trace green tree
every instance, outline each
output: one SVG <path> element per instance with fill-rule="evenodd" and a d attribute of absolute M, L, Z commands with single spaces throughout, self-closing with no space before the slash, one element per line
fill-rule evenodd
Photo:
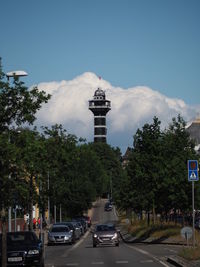
<path fill-rule="evenodd" d="M 134 199 L 133 207 L 140 211 L 145 210 L 148 212 L 152 210 L 154 211 L 157 205 L 157 201 L 156 196 L 159 186 L 159 184 L 162 179 L 162 164 L 163 160 L 162 153 L 162 136 L 160 128 L 160 121 L 155 116 L 152 124 L 145 124 L 141 130 L 138 129 L 134 138 L 134 149 L 127 170 L 129 176 L 130 176 L 132 183 Z"/>
<path fill-rule="evenodd" d="M 44 91 L 39 91 L 36 86 L 30 90 L 20 81 L 18 77 L 14 76 L 13 85 L 10 85 L 8 81 L 5 81 L 5 75 L 3 71 L 0 58 L 0 135 L 4 134 L 8 134 L 8 142 L 9 140 L 9 135 L 10 127 L 15 125 L 19 126 L 25 123 L 33 124 L 35 117 L 36 112 L 40 109 L 42 104 L 47 102 L 51 96 L 46 94 Z M 3 186 L 1 192 L 1 205 L 2 207 L 1 214 L 3 218 L 5 215 L 5 210 L 10 199 L 7 189 L 9 185 L 9 181 L 5 178 L 10 176 L 10 166 L 14 166 L 17 165 L 9 160 L 13 159 L 11 155 L 10 159 L 7 156 L 6 161 L 0 157 L 1 161 L 0 166 L 4 169 L 4 173 L 1 173 L 0 180 L 0 184 Z M 6 252 L 5 247 L 3 244 L 2 249 L 2 266 L 4 267 L 6 264 Z M 6 235 L 5 232 L 5 224 L 3 224 L 3 231 L 2 243 L 4 244 Z M 10 146 L 6 141 L 5 146 L 7 143 L 7 149 L 10 150 Z M 8 201 L 5 200 L 8 199 Z"/>
<path fill-rule="evenodd" d="M 21 129 L 15 141 L 15 144 L 18 149 L 18 161 L 17 163 L 19 172 L 15 174 L 16 180 L 13 185 L 13 189 L 17 192 L 20 203 L 19 204 L 26 210 L 29 215 L 30 221 L 30 229 L 32 230 L 33 227 L 32 222 L 33 206 L 40 200 L 39 195 L 40 197 L 40 189 L 43 184 L 43 178 L 42 174 L 45 168 L 44 153 L 45 152 L 44 141 L 39 133 L 36 128 L 32 130 L 27 128 L 25 129 Z"/>
<path fill-rule="evenodd" d="M 191 191 L 191 183 L 187 179 L 188 175 L 187 164 L 188 159 L 198 159 L 197 155 L 194 149 L 194 142 L 190 138 L 189 134 L 185 128 L 186 124 L 182 117 L 179 114 L 178 117 L 172 119 L 172 123 L 170 124 L 168 129 L 166 129 L 163 140 L 164 171 L 164 175 L 161 183 L 159 192 L 158 197 L 160 205 L 159 206 L 159 211 L 164 210 L 166 214 L 170 209 L 179 210 L 183 212 L 188 212 L 191 208 L 192 200 Z M 195 183 L 196 187 L 196 191 L 199 191 L 199 183 Z M 197 199 L 199 194 L 195 194 Z"/>
<path fill-rule="evenodd" d="M 117 193 L 117 189 L 119 184 L 119 181 L 123 176 L 124 175 L 121 163 L 121 154 L 119 149 L 117 147 L 116 149 L 105 143 L 99 143 L 94 143 L 90 144 L 97 155 L 105 171 L 105 176 L 103 182 L 102 180 L 102 184 L 104 187 L 102 193 L 102 195 L 106 196 L 109 194 L 112 198 Z"/>
<path fill-rule="evenodd" d="M 9 151 L 10 141 L 10 134 L 11 128 L 15 125 L 19 126 L 25 123 L 33 124 L 35 117 L 35 113 L 40 109 L 42 104 L 47 102 L 51 95 L 46 95 L 45 91 L 39 91 L 36 86 L 30 90 L 25 86 L 23 82 L 19 81 L 18 77 L 14 76 L 14 81 L 12 87 L 5 79 L 5 75 L 2 70 L 1 61 L 0 62 L 0 134 L 3 140 L 7 134 L 8 141 L 4 144 L 6 145 L 5 151 L 7 148 Z M 12 164 L 10 161 L 12 158 L 13 153 L 9 153 L 10 157 L 8 155 L 7 160 L 1 158 L 1 165 L 4 170 L 4 178 L 2 176 L 0 177 L 1 181 L 5 186 L 2 190 L 2 199 L 6 200 L 9 198 L 6 188 L 7 185 L 4 180 L 5 176 L 9 177 L 10 171 L 9 165 L 16 165 L 13 161 Z M 16 133 L 13 130 L 12 133 Z"/>
<path fill-rule="evenodd" d="M 141 212 L 142 210 L 149 211 L 156 213 L 166 214 L 173 209 L 183 212 L 188 212 L 191 208 L 191 185 L 187 180 L 187 163 L 188 159 L 197 159 L 198 157 L 194 149 L 194 143 L 190 138 L 185 128 L 186 123 L 179 114 L 178 117 L 172 119 L 172 122 L 167 129 L 162 132 L 160 129 L 160 122 L 155 116 L 152 124 L 145 124 L 141 130 L 138 129 L 134 138 L 134 147 L 130 156 L 127 171 L 128 176 L 125 180 L 121 182 L 121 190 L 119 190 L 119 195 L 123 196 L 121 203 L 118 204 L 123 207 L 130 208 L 137 212 Z M 199 182 L 195 184 L 196 194 L 196 203 L 199 203 Z M 124 188 L 124 183 L 127 189 Z"/>
<path fill-rule="evenodd" d="M 46 171 L 46 177 L 49 172 L 49 192 L 48 192 L 50 199 L 50 203 L 52 203 L 51 208 L 51 214 L 53 214 L 53 206 L 61 206 L 59 205 L 65 206 L 65 202 L 69 203 L 70 187 L 70 181 L 74 175 L 75 168 L 74 163 L 76 159 L 76 148 L 77 140 L 76 136 L 67 133 L 67 131 L 62 127 L 64 126 L 56 124 L 51 127 L 51 130 L 47 127 L 43 127 L 43 133 L 45 140 L 45 147 L 46 153 L 45 151 Z"/>

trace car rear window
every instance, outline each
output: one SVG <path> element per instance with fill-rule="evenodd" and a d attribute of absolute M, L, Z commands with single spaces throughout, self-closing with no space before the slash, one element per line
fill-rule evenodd
<path fill-rule="evenodd" d="M 34 242 L 34 244 L 37 240 L 37 238 L 33 233 L 29 232 L 20 233 L 16 232 L 17 233 L 8 233 L 7 236 L 7 243 L 10 244 L 22 244 L 20 243 L 26 244 L 30 244 Z"/>
<path fill-rule="evenodd" d="M 53 227 L 51 230 L 51 232 L 69 232 L 69 228 L 66 226 L 59 226 L 57 227 Z"/>

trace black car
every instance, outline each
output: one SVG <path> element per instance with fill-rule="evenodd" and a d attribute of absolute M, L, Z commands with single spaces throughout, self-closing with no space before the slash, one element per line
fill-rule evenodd
<path fill-rule="evenodd" d="M 112 204 L 110 202 L 106 202 L 104 207 L 104 211 L 112 211 Z"/>
<path fill-rule="evenodd" d="M 42 242 L 40 241 L 35 233 L 31 231 L 21 231 L 17 232 L 8 232 L 7 235 L 7 266 L 38 266 L 43 267 L 44 265 L 44 259 Z M 2 251 L 2 235 L 0 235 L 0 265 L 1 267 L 2 257 L 1 255 Z"/>

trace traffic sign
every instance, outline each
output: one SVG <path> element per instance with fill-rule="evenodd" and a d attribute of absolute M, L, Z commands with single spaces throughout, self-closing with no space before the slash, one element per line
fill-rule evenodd
<path fill-rule="evenodd" d="M 192 228 L 190 227 L 185 227 L 181 229 L 181 236 L 186 239 L 186 240 L 191 239 L 193 232 Z"/>
<path fill-rule="evenodd" d="M 198 171 L 198 160 L 188 160 L 188 181 L 197 181 L 199 180 Z"/>

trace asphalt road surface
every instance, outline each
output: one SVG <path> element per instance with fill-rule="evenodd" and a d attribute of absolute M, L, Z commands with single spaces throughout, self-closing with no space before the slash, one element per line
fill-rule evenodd
<path fill-rule="evenodd" d="M 93 248 L 92 243 L 92 235 L 89 230 L 78 242 L 72 246 L 70 245 L 59 245 L 50 247 L 46 247 L 45 256 L 45 267 L 50 267 L 69 266 L 92 267 L 134 267 L 151 267 L 172 266 L 165 261 L 165 256 L 170 255 L 175 255 L 180 247 L 172 246 L 131 244 L 126 244 L 121 240 L 119 247 L 109 246 L 104 246 Z M 112 222 L 117 222 L 117 216 L 115 210 L 107 212 L 104 211 L 104 204 L 106 200 L 100 200 L 95 206 L 92 218 L 93 225 L 97 223 Z"/>

